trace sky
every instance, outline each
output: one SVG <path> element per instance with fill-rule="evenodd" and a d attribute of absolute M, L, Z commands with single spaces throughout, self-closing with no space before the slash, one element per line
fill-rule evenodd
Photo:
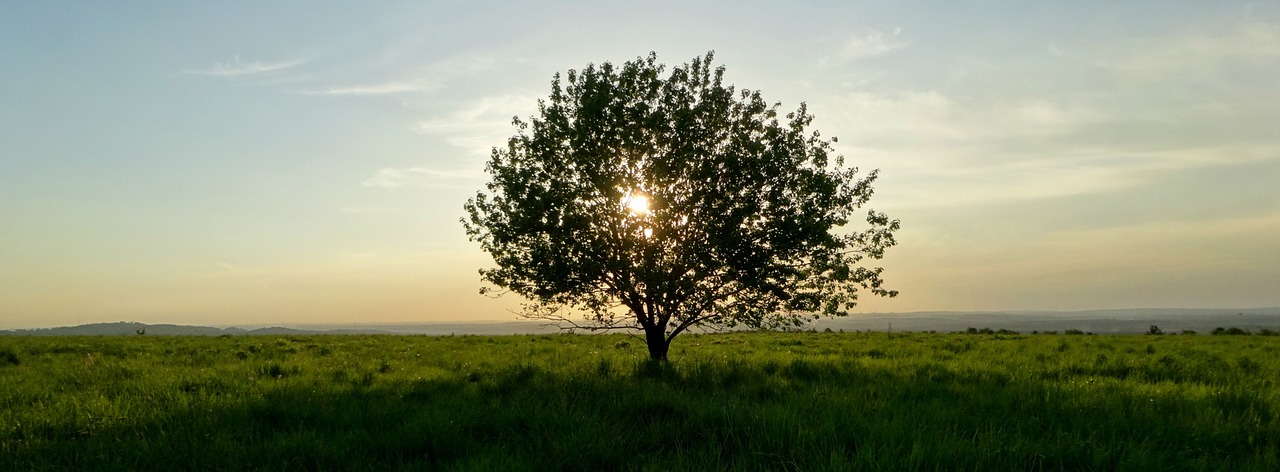
<path fill-rule="evenodd" d="M 481 297 L 478 270 L 493 263 L 461 229 L 462 204 L 484 185 L 488 151 L 514 133 L 510 118 L 531 116 L 555 73 L 657 53 L 659 63 L 682 64 L 712 49 L 729 82 L 793 109 L 806 102 L 822 135 L 840 137 L 836 149 L 861 170 L 881 169 L 870 207 L 902 220 L 899 242 L 880 263 L 897 299 L 866 296 L 857 311 L 1074 310 L 1147 307 L 1228 308 L 1280 306 L 1280 22 L 1280 4 L 1188 1 L 1078 2 L 663 2 L 284 2 L 120 2 L 8 2 L 0 15 L 0 330 L 115 321 L 218 325 L 514 320 L 520 299 Z"/>

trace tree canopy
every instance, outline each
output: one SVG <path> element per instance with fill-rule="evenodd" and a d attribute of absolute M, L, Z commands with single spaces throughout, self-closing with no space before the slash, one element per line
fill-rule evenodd
<path fill-rule="evenodd" d="M 832 149 L 836 140 L 808 130 L 813 120 L 804 103 L 783 115 L 780 103 L 768 104 L 758 92 L 724 84 L 724 66 L 712 68 L 713 52 L 667 71 L 652 54 L 617 66 L 607 62 L 553 76 L 550 95 L 539 103 L 536 117 L 512 119 L 516 132 L 503 147 L 495 147 L 485 169 L 493 179 L 465 205 L 467 235 L 493 257 L 496 267 L 481 269 L 482 278 L 504 292 L 527 297 L 526 316 L 552 320 L 567 326 L 591 329 L 636 329 L 644 332 L 652 359 L 665 360 L 671 340 L 691 327 L 794 328 L 820 316 L 844 316 L 856 303 L 861 290 L 890 298 L 898 293 L 883 287 L 882 268 L 859 265 L 881 257 L 894 244 L 899 222 L 870 209 L 856 229 L 851 221 L 872 196 L 876 170 L 861 176 Z"/>

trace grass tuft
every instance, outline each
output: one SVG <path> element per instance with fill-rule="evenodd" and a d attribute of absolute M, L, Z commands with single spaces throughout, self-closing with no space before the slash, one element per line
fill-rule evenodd
<path fill-rule="evenodd" d="M 16 353 L 9 349 L 0 349 L 0 366 L 16 366 L 22 364 Z"/>

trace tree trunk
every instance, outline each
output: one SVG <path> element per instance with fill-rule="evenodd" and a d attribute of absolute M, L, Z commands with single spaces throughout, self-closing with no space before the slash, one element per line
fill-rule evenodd
<path fill-rule="evenodd" d="M 664 329 L 650 328 L 646 327 L 646 340 L 651 360 L 658 361 L 666 361 L 670 343 L 666 337 Z"/>

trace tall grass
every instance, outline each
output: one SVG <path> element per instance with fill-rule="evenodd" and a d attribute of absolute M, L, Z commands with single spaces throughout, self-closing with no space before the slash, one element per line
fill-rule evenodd
<path fill-rule="evenodd" d="M 545 470 L 885 470 L 1280 470 L 1277 384 L 1280 337 L 1094 336 L 874 333 L 738 333 L 681 337 L 668 364 L 647 362 L 643 342 L 623 336 L 400 337 L 396 336 L 25 338 L 0 338 L 0 350 L 21 362 L 0 363 L 0 470 L 352 469 Z"/>

